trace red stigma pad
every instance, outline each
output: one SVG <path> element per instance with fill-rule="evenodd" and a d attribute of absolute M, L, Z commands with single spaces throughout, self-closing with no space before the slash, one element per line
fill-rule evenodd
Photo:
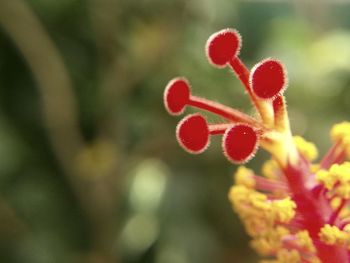
<path fill-rule="evenodd" d="M 258 139 L 257 134 L 252 127 L 245 124 L 238 124 L 226 130 L 223 138 L 222 145 L 224 153 L 228 160 L 234 163 L 244 163 L 250 160 L 254 155 L 257 149 L 258 145 Z"/>
<path fill-rule="evenodd" d="M 279 61 L 268 59 L 257 64 L 252 70 L 250 78 L 251 86 L 253 91 L 256 96 L 262 99 L 274 99 L 275 97 L 283 92 L 285 88 L 287 83 L 287 79 L 285 71 L 283 65 Z"/>
<path fill-rule="evenodd" d="M 213 34 L 208 40 L 206 46 L 206 52 L 209 60 L 212 65 L 219 67 L 223 67 L 227 65 L 232 58 L 237 57 L 241 47 L 241 37 L 237 31 L 233 29 L 225 29 Z"/>
<path fill-rule="evenodd" d="M 183 78 L 175 78 L 169 82 L 164 92 L 164 104 L 166 109 L 170 114 L 175 115 L 179 115 L 183 112 L 185 107 L 189 100 L 190 94 L 190 86 L 187 80 Z"/>
<path fill-rule="evenodd" d="M 191 153 L 196 154 L 203 152 L 207 148 L 209 144 L 209 128 L 207 123 L 205 119 L 202 115 L 198 114 L 191 114 L 182 119 L 179 123 L 177 127 L 176 134 L 178 141 L 183 148 L 187 151 Z"/>

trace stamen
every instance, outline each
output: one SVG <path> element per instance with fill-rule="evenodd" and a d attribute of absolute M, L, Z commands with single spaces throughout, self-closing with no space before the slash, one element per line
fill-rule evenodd
<path fill-rule="evenodd" d="M 300 231 L 299 234 L 297 233 L 298 236 L 294 235 L 288 235 L 284 237 L 283 237 L 282 241 L 285 247 L 291 250 L 291 249 L 295 249 L 299 251 L 301 253 L 305 260 L 308 260 L 304 257 L 308 257 L 312 256 L 312 254 L 309 247 L 302 246 L 300 243 Z M 312 241 L 310 237 L 310 242 L 312 242 Z M 304 262 L 308 262 L 310 261 L 306 261 Z M 309 245 L 311 246 L 312 243 Z"/>
<path fill-rule="evenodd" d="M 347 227 L 350 223 L 350 218 L 346 218 L 344 219 L 340 222 L 339 227 L 340 230 L 344 230 L 346 226 Z"/>
<path fill-rule="evenodd" d="M 318 198 L 322 195 L 325 195 L 326 194 L 328 190 L 325 188 L 323 184 L 319 184 L 315 186 L 312 190 L 313 197 L 314 195 L 317 199 Z"/>
<path fill-rule="evenodd" d="M 320 169 L 326 169 L 330 168 L 333 164 L 338 163 L 340 163 L 344 161 L 346 154 L 345 150 L 343 149 L 341 141 L 340 140 L 332 146 L 327 153 L 323 158 L 320 163 Z"/>
<path fill-rule="evenodd" d="M 338 217 L 341 211 L 345 206 L 347 202 L 347 200 L 343 198 L 341 201 L 341 202 L 336 210 L 332 213 L 330 218 L 329 219 L 328 224 L 333 225 Z"/>
<path fill-rule="evenodd" d="M 289 189 L 286 183 L 279 181 L 273 180 L 259 176 L 255 175 L 253 177 L 256 183 L 256 187 L 254 187 L 258 190 L 272 192 L 277 190 L 281 190 L 288 193 Z"/>
<path fill-rule="evenodd" d="M 334 199 L 338 197 L 338 193 L 333 193 L 332 195 L 328 197 L 327 195 L 327 200 L 330 202 L 334 200 Z M 334 188 L 338 187 L 340 184 L 341 183 L 337 182 L 334 184 Z M 326 190 L 327 194 L 329 191 L 327 188 Z"/>
<path fill-rule="evenodd" d="M 254 155 L 258 147 L 258 135 L 252 127 L 245 124 L 238 124 L 227 130 L 223 138 L 222 145 L 224 153 L 228 160 L 234 163 L 244 163 L 251 159 Z"/>

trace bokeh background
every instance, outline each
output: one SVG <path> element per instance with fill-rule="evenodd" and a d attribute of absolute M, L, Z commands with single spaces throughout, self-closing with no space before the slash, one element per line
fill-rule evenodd
<path fill-rule="evenodd" d="M 350 118 L 350 2 L 343 0 L 274 1 L 252 0 L 61 0 L 0 0 L 0 262 L 37 263 L 110 263 L 194 263 L 233 262 L 244 263 L 257 262 L 257 257 L 249 247 L 249 240 L 227 199 L 227 193 L 232 183 L 232 175 L 237 167 L 229 163 L 221 154 L 220 139 L 215 137 L 210 148 L 200 156 L 188 155 L 178 145 L 173 134 L 179 118 L 170 116 L 164 111 L 162 95 L 165 86 L 172 77 L 184 74 L 191 82 L 195 94 L 219 101 L 250 113 L 251 106 L 240 84 L 227 69 L 215 69 L 208 64 L 204 52 L 204 44 L 212 32 L 229 27 L 235 27 L 241 32 L 243 39 L 241 57 L 249 67 L 266 57 L 274 57 L 283 61 L 288 69 L 290 86 L 286 93 L 293 131 L 316 143 L 322 154 L 330 145 L 328 132 L 332 124 Z M 249 165 L 259 172 L 261 164 L 268 156 L 261 150 Z M 210 121 L 218 121 L 218 117 L 210 116 Z"/>

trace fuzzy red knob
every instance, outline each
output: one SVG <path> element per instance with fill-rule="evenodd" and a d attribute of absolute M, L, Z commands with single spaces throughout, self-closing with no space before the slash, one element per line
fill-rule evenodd
<path fill-rule="evenodd" d="M 224 153 L 228 160 L 234 163 L 244 163 L 250 160 L 254 155 L 257 149 L 258 145 L 258 138 L 257 134 L 252 127 L 245 124 L 237 124 L 231 128 L 227 129 L 223 137 L 222 145 Z"/>
<path fill-rule="evenodd" d="M 204 117 L 199 114 L 193 114 L 187 116 L 179 123 L 177 127 L 176 134 L 179 144 L 187 151 L 191 153 L 197 154 L 202 152 L 208 147 L 209 143 L 209 130 L 208 125 Z"/>
<path fill-rule="evenodd" d="M 282 94 L 285 89 L 287 85 L 287 79 L 286 72 L 282 64 L 278 61 L 271 59 L 267 59 L 254 66 L 251 72 L 250 79 L 252 89 L 255 95 L 262 99 L 274 99 L 277 95 Z"/>
<path fill-rule="evenodd" d="M 225 29 L 213 34 L 208 40 L 206 46 L 206 52 L 209 60 L 212 65 L 219 67 L 223 67 L 227 65 L 232 58 L 238 56 L 241 46 L 241 37 L 237 30 L 231 29 Z"/>
<path fill-rule="evenodd" d="M 168 83 L 164 92 L 164 104 L 166 109 L 170 114 L 175 115 L 180 115 L 183 111 L 189 100 L 190 94 L 190 86 L 187 80 L 183 78 L 175 78 Z"/>

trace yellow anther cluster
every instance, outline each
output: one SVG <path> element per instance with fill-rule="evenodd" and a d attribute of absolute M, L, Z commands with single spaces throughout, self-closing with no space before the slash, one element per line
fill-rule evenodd
<path fill-rule="evenodd" d="M 326 170 L 321 170 L 316 173 L 316 176 L 317 180 L 323 184 L 327 190 L 331 191 L 337 195 L 339 197 L 347 199 L 350 199 L 350 162 L 346 162 L 342 164 L 336 164 L 332 165 L 330 169 L 328 171 Z"/>
<path fill-rule="evenodd" d="M 310 169 L 311 173 L 315 173 L 319 171 L 320 169 L 320 164 L 316 163 L 317 164 L 311 164 Z"/>
<path fill-rule="evenodd" d="M 350 138 L 350 122 L 344 122 L 337 124 L 332 127 L 331 132 L 331 138 L 335 141 L 343 140 L 345 138 Z"/>
<path fill-rule="evenodd" d="M 311 258 L 310 257 L 309 262 L 312 263 L 321 263 L 320 259 L 317 257 L 315 256 Z"/>
<path fill-rule="evenodd" d="M 280 222 L 283 223 L 288 223 L 295 215 L 295 210 L 296 206 L 295 202 L 290 199 L 290 197 L 289 197 L 271 202 L 271 215 L 275 220 Z"/>
<path fill-rule="evenodd" d="M 318 156 L 318 151 L 316 147 L 313 143 L 307 141 L 303 138 L 300 136 L 294 136 L 293 139 L 299 153 L 305 158 L 310 161 L 311 161 L 315 160 Z"/>
<path fill-rule="evenodd" d="M 254 172 L 250 169 L 249 169 L 244 166 L 240 166 L 235 174 L 235 179 L 236 185 L 243 185 L 249 188 L 253 188 L 255 187 Z"/>
<path fill-rule="evenodd" d="M 263 260 L 259 262 L 261 263 L 299 263 L 301 262 L 301 258 L 300 253 L 296 250 L 294 249 L 290 250 L 284 249 L 282 249 L 278 251 L 277 255 L 277 259 L 273 260 Z"/>
<path fill-rule="evenodd" d="M 247 227 L 251 235 L 255 235 L 254 233 L 263 231 L 260 229 L 251 229 L 252 225 L 253 226 L 259 225 L 260 227 L 263 225 L 269 226 L 276 222 L 287 223 L 294 217 L 296 205 L 289 197 L 279 200 L 268 200 L 267 196 L 264 194 L 249 188 L 243 185 L 236 185 L 231 188 L 229 195 L 230 200 L 232 203 L 235 209 L 246 224 Z M 258 225 L 257 222 L 261 222 Z"/>
<path fill-rule="evenodd" d="M 316 179 L 321 183 L 329 190 L 330 190 L 334 187 L 335 183 L 336 182 L 332 176 L 330 176 L 330 172 L 326 170 L 319 170 L 316 174 Z"/>
<path fill-rule="evenodd" d="M 277 163 L 274 159 L 270 159 L 263 164 L 262 169 L 262 174 L 266 177 L 270 179 L 279 179 L 279 171 L 280 173 L 279 167 Z"/>
<path fill-rule="evenodd" d="M 266 196 L 265 195 L 247 187 L 242 185 L 238 185 L 232 187 L 229 193 L 229 198 L 234 207 L 236 212 L 238 212 L 244 223 L 248 233 L 252 236 L 254 236 L 270 227 L 271 223 L 271 220 L 268 216 L 269 208 L 270 206 Z"/>
<path fill-rule="evenodd" d="M 300 231 L 295 235 L 297 240 L 296 241 L 296 242 L 300 248 L 304 249 L 302 250 L 311 253 L 315 253 L 316 251 L 316 249 L 313 243 L 308 231 L 306 230 L 302 230 L 304 231 Z"/>
<path fill-rule="evenodd" d="M 325 226 L 321 228 L 319 235 L 321 241 L 329 245 L 346 245 L 349 241 L 350 238 L 349 233 L 346 232 L 339 229 L 338 227 L 329 225 L 330 224 L 326 224 Z"/>
<path fill-rule="evenodd" d="M 251 245 L 259 254 L 267 256 L 275 253 L 283 248 L 282 239 L 290 234 L 289 230 L 285 227 L 278 225 L 278 223 L 288 223 L 294 217 L 296 205 L 289 197 L 277 200 L 269 200 L 267 196 L 243 184 L 232 186 L 229 194 L 229 198 L 233 205 L 235 210 L 239 215 L 242 220 L 249 235 L 253 237 Z M 280 262 L 290 262 L 288 261 L 277 261 Z M 247 172 L 247 170 L 240 170 L 242 171 Z"/>
<path fill-rule="evenodd" d="M 279 226 L 267 233 L 264 237 L 256 238 L 251 242 L 252 247 L 259 253 L 262 255 L 271 255 L 271 251 L 277 251 L 276 255 L 276 259 L 270 260 L 263 260 L 259 263 L 298 263 L 302 262 L 300 253 L 307 257 L 307 262 L 314 263 L 321 263 L 317 256 L 315 256 L 316 249 L 309 235 L 308 230 L 300 231 L 294 234 L 295 239 L 293 241 L 298 248 L 300 248 L 300 251 L 293 249 L 289 250 L 283 247 L 282 239 L 287 236 L 292 236 L 289 231 L 289 230 L 284 227 Z"/>
<path fill-rule="evenodd" d="M 334 142 L 341 142 L 346 151 L 349 157 L 350 155 L 350 122 L 343 122 L 333 126 L 331 130 L 331 136 Z"/>
<path fill-rule="evenodd" d="M 264 256 L 268 256 L 277 251 L 283 248 L 282 239 L 286 236 L 290 234 L 289 230 L 286 228 L 281 226 L 277 226 L 277 227 L 269 229 L 260 233 L 256 236 L 254 238 L 251 242 L 251 247 L 257 251 L 260 255 Z"/>
<path fill-rule="evenodd" d="M 296 250 L 291 250 L 283 249 L 279 251 L 278 250 L 277 257 L 278 262 L 283 263 L 299 263 L 301 262 L 301 258 L 299 252 Z"/>
<path fill-rule="evenodd" d="M 344 200 L 343 198 L 339 197 L 333 197 L 331 201 L 330 202 L 331 207 L 335 210 L 339 208 L 339 207 L 342 203 Z M 344 206 L 339 213 L 339 217 L 342 218 L 350 217 L 350 210 L 348 206 Z M 332 194 L 333 193 L 329 194 L 328 195 L 328 196 Z"/>
<path fill-rule="evenodd" d="M 350 224 L 347 224 L 344 228 L 343 230 L 348 233 L 350 234 Z"/>
<path fill-rule="evenodd" d="M 338 197 L 334 197 L 330 202 L 331 205 L 333 209 L 334 209 L 338 208 L 342 201 L 342 198 Z"/>

